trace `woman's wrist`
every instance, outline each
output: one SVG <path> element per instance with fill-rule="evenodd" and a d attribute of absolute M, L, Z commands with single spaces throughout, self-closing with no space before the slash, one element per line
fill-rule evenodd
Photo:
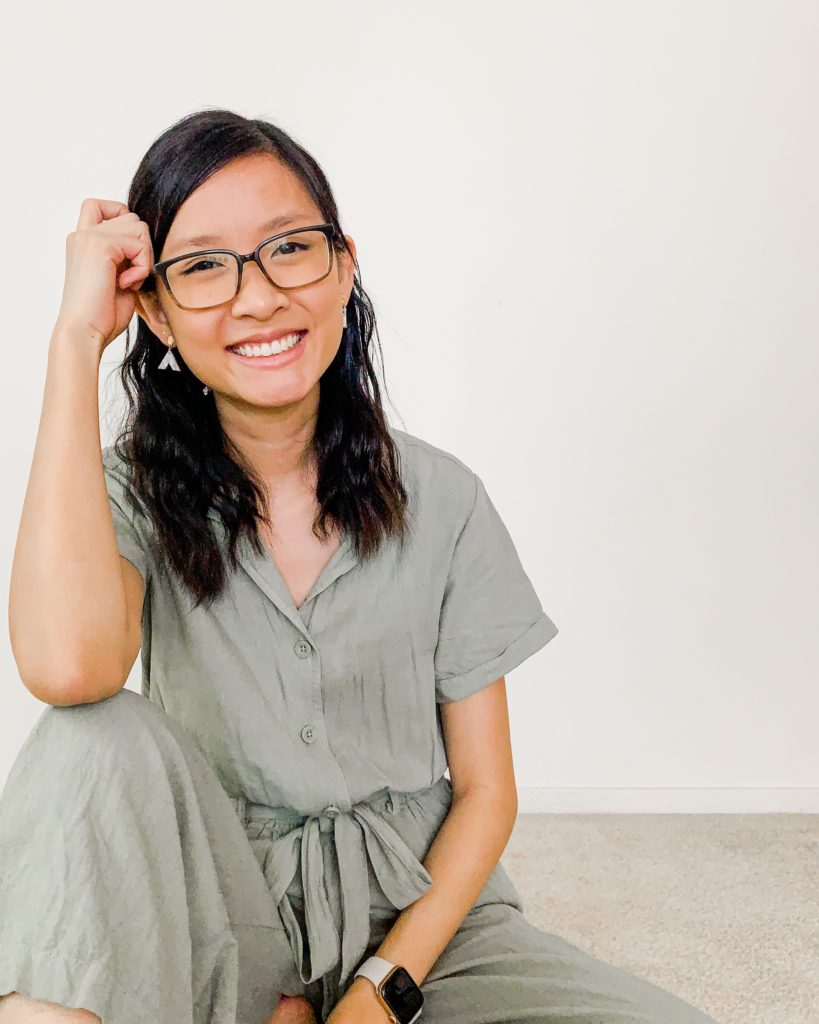
<path fill-rule="evenodd" d="M 53 329 L 49 345 L 49 353 L 67 350 L 77 354 L 89 352 L 94 354 L 98 363 L 106 346 L 107 340 L 98 329 L 90 325 L 83 325 L 66 323 L 58 320 Z M 83 354 L 77 356 L 83 359 Z"/>
<path fill-rule="evenodd" d="M 347 991 L 352 997 L 361 999 L 363 1003 L 368 1003 L 372 1005 L 377 1006 L 382 1010 L 386 1021 L 389 1017 L 388 1012 L 379 998 L 374 985 L 369 979 L 362 976 L 358 976 L 353 979 L 352 983 L 348 986 Z"/>

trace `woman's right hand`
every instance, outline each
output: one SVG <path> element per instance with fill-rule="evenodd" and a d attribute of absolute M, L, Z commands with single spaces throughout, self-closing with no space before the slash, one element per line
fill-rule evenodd
<path fill-rule="evenodd" d="M 78 330 L 92 330 L 99 333 L 100 352 L 129 325 L 135 311 L 135 293 L 150 272 L 154 262 L 153 250 L 148 225 L 122 203 L 114 200 L 88 198 L 83 200 L 76 230 L 68 235 L 66 241 L 66 270 L 62 301 L 58 316 L 58 324 Z"/>

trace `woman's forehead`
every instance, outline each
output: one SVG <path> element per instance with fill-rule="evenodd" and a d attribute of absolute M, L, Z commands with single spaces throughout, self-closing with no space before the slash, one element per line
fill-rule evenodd
<path fill-rule="evenodd" d="M 163 258 L 169 258 L 189 250 L 209 246 L 244 250 L 249 245 L 251 249 L 264 237 L 286 229 L 321 222 L 321 212 L 289 169 L 282 169 L 277 161 L 267 160 L 243 163 L 239 168 L 231 164 L 217 172 L 194 191 L 180 207 L 170 227 L 163 250 Z M 290 179 L 282 178 L 281 170 L 287 170 Z"/>

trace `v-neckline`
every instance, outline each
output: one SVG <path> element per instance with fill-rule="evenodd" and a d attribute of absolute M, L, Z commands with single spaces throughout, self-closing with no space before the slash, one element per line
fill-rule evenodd
<path fill-rule="evenodd" d="M 321 579 L 325 571 L 329 570 L 342 547 L 346 538 L 346 533 L 342 529 L 337 546 L 316 575 L 300 604 L 296 604 L 293 594 L 270 546 L 261 538 L 261 543 L 265 550 L 266 555 L 272 569 L 279 578 L 284 589 L 290 597 L 294 609 L 299 612 L 312 597 L 313 592 Z"/>
<path fill-rule="evenodd" d="M 352 536 L 347 529 L 342 528 L 339 546 L 319 573 L 301 604 L 297 607 L 271 552 L 261 539 L 262 553 L 257 552 L 246 532 L 242 532 L 236 547 L 236 555 L 238 564 L 266 596 L 291 622 L 299 631 L 309 636 L 307 625 L 301 614 L 309 604 L 340 577 L 359 563 Z M 221 546 L 225 550 L 227 532 L 220 516 L 214 509 L 210 509 L 208 515 L 213 523 Z"/>
<path fill-rule="evenodd" d="M 358 564 L 352 537 L 343 529 L 339 545 L 319 573 L 301 604 L 297 606 L 272 553 L 262 541 L 263 554 L 258 554 L 246 534 L 243 534 L 237 548 L 238 561 L 265 594 L 276 606 L 302 632 L 308 632 L 303 615 L 312 602 L 339 577 Z"/>

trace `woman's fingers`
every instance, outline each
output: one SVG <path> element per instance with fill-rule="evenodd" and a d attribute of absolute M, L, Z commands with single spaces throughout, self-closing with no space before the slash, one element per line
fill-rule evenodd
<path fill-rule="evenodd" d="M 90 197 L 82 200 L 77 226 L 77 230 L 90 227 L 129 212 L 127 206 L 119 201 Z"/>

